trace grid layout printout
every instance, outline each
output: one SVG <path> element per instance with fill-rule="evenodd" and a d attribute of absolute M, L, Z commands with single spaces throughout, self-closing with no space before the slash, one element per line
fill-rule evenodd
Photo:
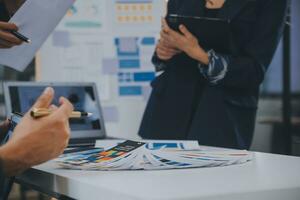
<path fill-rule="evenodd" d="M 116 19 L 117 23 L 122 24 L 143 23 L 152 23 L 154 20 L 154 14 L 153 1 L 151 0 L 117 0 L 115 1 L 115 5 Z"/>
<path fill-rule="evenodd" d="M 108 150 L 104 150 L 101 148 L 96 148 L 91 150 L 80 152 L 64 155 L 56 160 L 56 163 L 61 167 L 66 169 L 83 170 L 153 170 L 174 169 L 191 168 L 212 167 L 216 167 L 234 165 L 242 164 L 252 160 L 252 155 L 250 152 L 243 150 L 223 150 L 218 149 L 212 150 L 205 150 L 197 149 L 193 150 L 175 149 L 164 148 L 160 149 L 152 149 L 146 148 L 147 144 L 143 142 L 126 141 Z"/>

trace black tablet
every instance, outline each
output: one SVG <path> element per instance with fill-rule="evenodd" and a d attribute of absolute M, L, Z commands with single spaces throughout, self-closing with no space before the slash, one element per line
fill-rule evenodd
<path fill-rule="evenodd" d="M 187 16 L 177 15 L 171 14 L 166 17 L 166 20 L 170 28 L 179 32 L 179 27 L 181 24 L 186 26 L 189 31 L 195 36 L 196 36 L 198 40 L 200 45 L 206 50 L 210 50 L 212 49 L 220 53 L 231 54 L 237 51 L 234 45 L 231 28 L 231 24 L 230 20 L 228 20 L 217 18 L 195 17 L 191 16 Z"/>

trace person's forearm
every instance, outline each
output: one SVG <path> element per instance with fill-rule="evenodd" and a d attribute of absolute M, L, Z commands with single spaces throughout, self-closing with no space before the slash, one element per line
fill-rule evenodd
<path fill-rule="evenodd" d="M 195 59 L 204 65 L 208 65 L 209 63 L 209 58 L 208 53 L 203 50 L 200 47 L 196 48 L 195 48 L 189 51 L 192 51 L 191 55 L 195 55 L 193 56 L 194 58 Z"/>
<path fill-rule="evenodd" d="M 2 168 L 4 172 L 4 174 L 8 177 L 14 176 L 20 173 L 29 167 L 28 165 L 27 167 L 26 161 L 22 160 L 22 157 L 15 156 L 20 154 L 22 150 L 21 148 L 16 148 L 4 145 L 5 146 L 0 147 L 0 159 L 2 164 Z"/>

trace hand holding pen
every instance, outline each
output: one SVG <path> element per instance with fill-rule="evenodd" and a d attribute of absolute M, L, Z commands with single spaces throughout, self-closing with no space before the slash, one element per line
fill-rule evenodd
<path fill-rule="evenodd" d="M 14 24 L 13 23 L 1 22 L 0 20 L 0 48 L 10 48 L 14 46 L 21 45 L 23 42 L 23 40 L 14 35 L 12 32 L 16 32 L 18 31 L 18 27 Z"/>
<path fill-rule="evenodd" d="M 35 118 L 39 118 L 47 116 L 53 113 L 53 109 L 41 108 L 33 108 L 30 113 L 31 115 L 31 117 Z M 92 113 L 76 111 L 73 111 L 69 116 L 69 118 L 74 118 L 91 117 L 92 115 Z"/>
<path fill-rule="evenodd" d="M 6 22 L 1 22 L 0 20 L 0 48 L 10 48 L 14 46 L 20 45 L 24 42 L 29 43 L 31 42 L 31 40 L 20 33 L 18 32 L 18 28 L 15 24 Z"/>
<path fill-rule="evenodd" d="M 63 152 L 68 144 L 70 134 L 69 117 L 73 110 L 73 106 L 67 99 L 62 97 L 59 101 L 59 106 L 52 110 L 52 114 L 38 119 L 32 118 L 30 112 L 26 113 L 14 130 L 11 138 L 5 145 L 1 147 L 2 155 L 5 155 L 5 167 L 7 176 L 11 176 L 21 172 L 29 167 L 40 164 L 44 162 L 57 157 Z M 34 108 L 49 108 L 54 98 L 54 90 L 48 87 L 38 99 L 31 110 Z"/>

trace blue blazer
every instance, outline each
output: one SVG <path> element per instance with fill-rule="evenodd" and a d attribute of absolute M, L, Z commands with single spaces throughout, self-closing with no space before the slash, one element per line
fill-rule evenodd
<path fill-rule="evenodd" d="M 151 83 L 153 90 L 144 114 L 140 128 L 139 135 L 146 139 L 183 139 L 198 140 L 200 144 L 221 147 L 244 149 L 250 148 L 254 130 L 258 101 L 259 87 L 269 66 L 283 32 L 289 3 L 288 0 L 227 0 L 218 14 L 218 18 L 230 19 L 232 23 L 232 31 L 235 39 L 235 43 L 240 49 L 238 54 L 232 55 L 226 76 L 216 85 L 209 84 L 199 72 L 198 63 L 184 54 L 177 55 L 165 63 L 166 67 L 163 73 Z M 169 0 L 168 7 L 168 13 L 192 16 L 204 16 L 205 0 Z M 153 63 L 162 62 L 154 53 Z"/>

